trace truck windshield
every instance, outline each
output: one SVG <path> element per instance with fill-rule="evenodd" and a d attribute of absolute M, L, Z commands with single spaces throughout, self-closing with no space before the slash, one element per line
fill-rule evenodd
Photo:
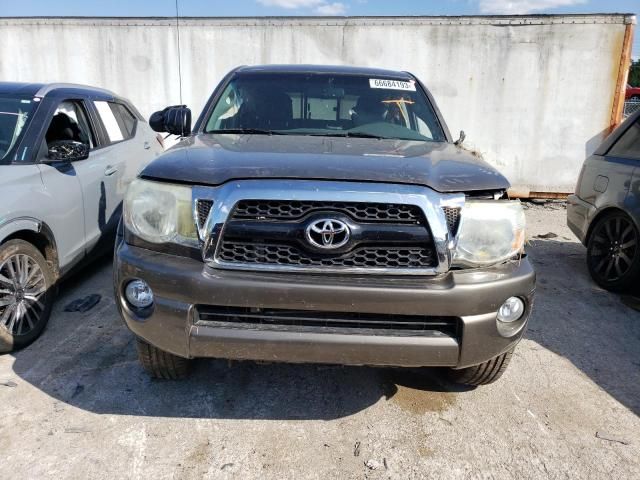
<path fill-rule="evenodd" d="M 316 74 L 302 73 L 254 73 L 239 75 L 229 83 L 215 105 L 205 125 L 205 133 L 236 133 L 345 136 L 398 139 L 445 142 L 445 136 L 430 102 L 418 84 L 405 79 L 377 78 L 357 75 Z"/>
<path fill-rule="evenodd" d="M 0 162 L 6 158 L 17 144 L 24 132 L 34 109 L 34 102 L 30 99 L 0 97 Z"/>

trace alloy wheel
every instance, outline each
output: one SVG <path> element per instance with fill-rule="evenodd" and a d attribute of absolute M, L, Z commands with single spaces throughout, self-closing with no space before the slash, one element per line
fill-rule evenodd
<path fill-rule="evenodd" d="M 45 276 L 37 262 L 31 257 L 25 254 L 15 254 L 6 259 L 0 266 L 0 328 L 5 328 L 12 335 L 18 336 L 27 334 L 37 326 L 46 309 L 45 305 L 41 300 L 47 289 Z"/>
<path fill-rule="evenodd" d="M 632 269 L 638 250 L 638 240 L 636 230 L 631 220 L 619 215 L 608 218 L 598 224 L 592 238 L 591 247 L 589 252 L 592 271 L 606 282 L 615 282 L 623 278 Z"/>

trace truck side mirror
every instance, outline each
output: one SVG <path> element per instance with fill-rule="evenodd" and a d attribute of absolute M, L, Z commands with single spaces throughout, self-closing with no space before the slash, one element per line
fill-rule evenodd
<path fill-rule="evenodd" d="M 149 124 L 154 131 L 159 132 L 163 132 L 184 137 L 190 135 L 191 131 L 191 110 L 184 105 L 170 106 L 160 111 L 153 113 L 149 119 Z"/>
<path fill-rule="evenodd" d="M 459 136 L 458 141 L 457 139 L 454 143 L 454 145 L 459 146 L 461 146 L 464 141 L 466 137 L 465 131 L 461 130 Z"/>

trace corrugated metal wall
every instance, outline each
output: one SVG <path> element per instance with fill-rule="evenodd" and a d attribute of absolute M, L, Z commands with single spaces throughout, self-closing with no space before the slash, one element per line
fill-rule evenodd
<path fill-rule="evenodd" d="M 355 18 L 286 18 L 182 19 L 180 29 L 183 100 L 197 115 L 217 83 L 227 71 L 240 64 L 286 63 L 346 64 L 408 70 L 420 77 L 432 91 L 455 137 L 461 128 L 467 132 L 466 145 L 476 150 L 505 173 L 513 185 L 534 191 L 572 192 L 583 158 L 597 147 L 610 124 L 626 25 L 636 21 L 632 15 L 581 15 L 575 16 Z M 179 103 L 177 33 L 174 19 L 118 19 L 34 18 L 30 19 L 0 19 L 0 79 L 20 81 L 67 81 L 107 87 L 131 99 L 145 115 L 166 105 Z"/>

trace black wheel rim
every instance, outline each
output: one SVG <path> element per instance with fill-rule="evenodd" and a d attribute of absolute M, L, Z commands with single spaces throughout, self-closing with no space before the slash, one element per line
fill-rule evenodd
<path fill-rule="evenodd" d="M 25 335 L 32 331 L 38 324 L 46 308 L 43 297 L 46 293 L 46 280 L 40 267 L 32 257 L 24 254 L 15 254 L 6 259 L 0 266 L 0 327 L 5 329 L 13 336 Z"/>
<path fill-rule="evenodd" d="M 620 280 L 631 270 L 638 252 L 638 240 L 636 230 L 631 220 L 619 216 L 609 218 L 598 224 L 593 234 L 590 251 L 590 259 L 592 271 L 603 280 L 610 283 Z"/>

